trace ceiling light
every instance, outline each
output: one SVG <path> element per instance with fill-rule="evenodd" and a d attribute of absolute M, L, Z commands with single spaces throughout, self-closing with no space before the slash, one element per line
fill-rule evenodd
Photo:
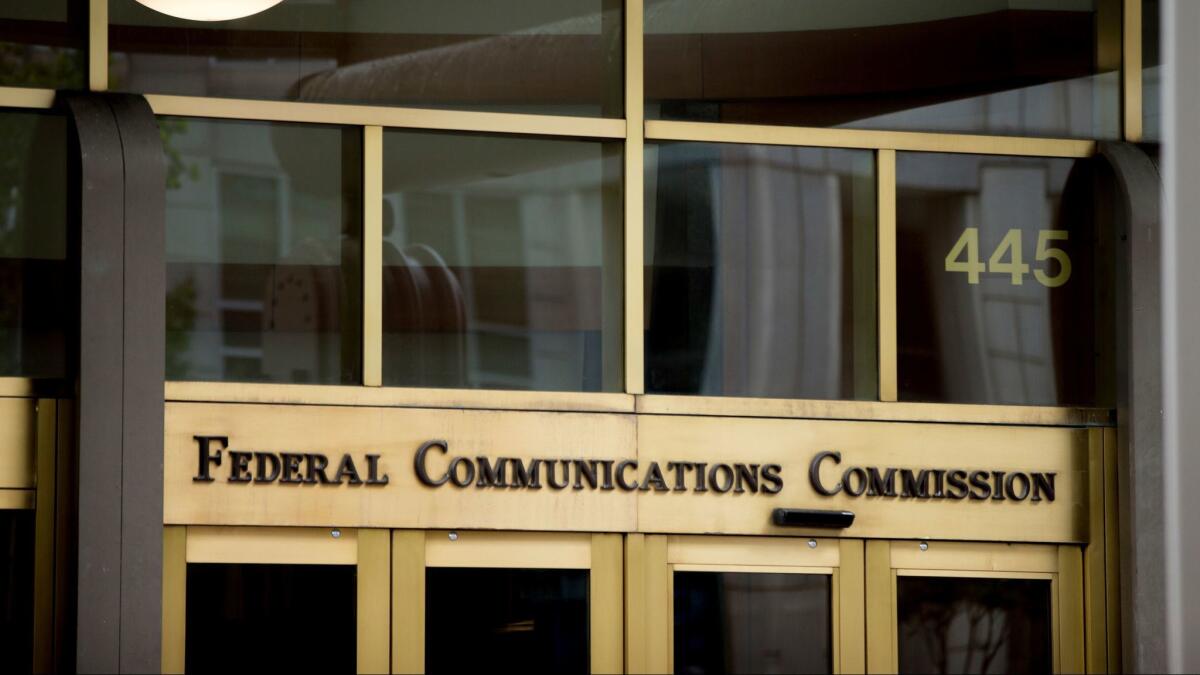
<path fill-rule="evenodd" d="M 246 17 L 263 11 L 281 2 L 283 0 L 136 0 L 141 4 L 161 13 L 180 18 L 198 21 L 222 21 Z"/>

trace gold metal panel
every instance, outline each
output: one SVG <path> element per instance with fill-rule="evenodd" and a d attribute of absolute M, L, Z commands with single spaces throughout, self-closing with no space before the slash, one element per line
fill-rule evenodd
<path fill-rule="evenodd" d="M 665 466 L 668 461 L 774 463 L 782 465 L 783 490 L 777 495 L 639 491 L 638 496 L 638 531 L 649 532 L 822 536 L 825 532 L 773 526 L 770 514 L 775 507 L 852 510 L 856 515 L 855 523 L 842 534 L 850 537 L 1052 542 L 1082 542 L 1087 538 L 1087 430 L 1033 427 L 974 427 L 946 424 L 866 423 L 823 420 L 745 419 L 708 417 L 640 416 L 638 420 L 639 461 L 644 466 L 653 460 Z M 842 452 L 842 464 L 823 462 L 821 474 L 826 485 L 835 485 L 843 469 L 854 466 L 1040 471 L 1056 472 L 1056 501 L 950 500 L 851 498 L 844 493 L 821 498 L 809 484 L 809 463 L 816 452 L 832 449 Z"/>
<path fill-rule="evenodd" d="M 357 531 L 353 529 L 267 527 L 218 527 L 190 526 L 186 538 L 186 562 L 191 563 L 309 564 L 341 565 L 355 565 L 358 561 Z"/>
<path fill-rule="evenodd" d="M 761 144 L 960 153 L 1058 157 L 1088 157 L 1095 154 L 1095 141 L 935 133 L 818 128 L 656 120 L 646 120 L 645 125 L 645 139 Z"/>
<path fill-rule="evenodd" d="M 1105 560 L 1105 519 L 1104 458 L 1103 429 L 1094 429 L 1089 432 L 1092 451 L 1089 455 L 1089 539 L 1084 551 L 1084 590 L 1087 672 L 1092 673 L 1107 672 L 1107 658 Z"/>
<path fill-rule="evenodd" d="M 645 535 L 636 533 L 625 536 L 625 584 L 624 589 L 625 673 L 648 673 L 647 661 L 649 645 L 646 628 L 648 611 L 646 607 L 647 598 L 646 587 L 648 563 L 646 559 Z M 665 564 L 665 546 L 662 564 Z"/>
<path fill-rule="evenodd" d="M 91 92 L 107 91 L 109 74 L 108 67 L 108 0 L 89 0 L 88 57 L 88 87 Z"/>
<path fill-rule="evenodd" d="M 896 185 L 896 156 L 894 150 L 878 150 L 876 159 L 877 203 L 878 330 L 879 401 L 893 402 L 898 400 L 897 312 Z"/>
<path fill-rule="evenodd" d="M 636 499 L 607 490 L 510 490 L 423 486 L 412 469 L 416 449 L 429 439 L 448 439 L 449 454 L 430 454 L 429 471 L 442 473 L 452 456 L 585 458 L 629 456 L 635 447 L 635 421 L 631 416 L 572 413 L 510 412 L 464 410 L 436 411 L 417 409 L 167 403 L 166 412 L 164 520 L 174 524 L 349 526 L 366 527 L 512 529 L 617 532 L 633 530 L 636 520 Z M 388 485 L 339 486 L 232 484 L 221 473 L 213 483 L 194 483 L 198 452 L 193 434 L 228 435 L 232 447 L 258 451 L 329 453 L 336 463 L 340 453 L 351 453 L 361 462 L 364 453 L 379 454 L 380 473 L 389 477 Z"/>
<path fill-rule="evenodd" d="M 624 185 L 625 205 L 625 287 L 624 291 L 625 321 L 625 391 L 632 394 L 644 393 L 644 263 L 644 116 L 643 63 L 644 53 L 642 0 L 626 0 L 624 13 L 625 27 L 625 104 L 626 128 Z"/>
<path fill-rule="evenodd" d="M 1123 123 L 1124 139 L 1129 142 L 1142 142 L 1144 133 L 1143 104 L 1143 45 L 1142 34 L 1144 18 L 1142 0 L 1123 0 L 1124 27 L 1123 38 L 1122 91 Z M 1150 20 L 1157 20 L 1156 16 Z"/>
<path fill-rule="evenodd" d="M 368 126 L 364 128 L 363 145 L 363 325 L 362 329 L 363 363 L 362 377 L 364 386 L 379 387 L 382 383 L 382 316 L 383 310 L 382 287 L 383 209 L 383 139 L 382 128 L 378 126 Z"/>
<path fill-rule="evenodd" d="M 591 671 L 595 673 L 623 673 L 624 653 L 623 636 L 624 618 L 622 593 L 623 589 L 623 551 L 621 534 L 593 534 L 591 538 L 591 567 L 589 575 L 590 647 Z"/>
<path fill-rule="evenodd" d="M 919 541 L 898 541 L 891 543 L 890 562 L 892 568 L 902 570 L 923 570 L 1014 573 L 1053 573 L 1058 571 L 1060 562 L 1056 548 L 1036 545 L 947 542 L 923 542 L 928 546 L 928 550 L 921 550 Z"/>
<path fill-rule="evenodd" d="M 266 384 L 200 382 L 166 382 L 165 387 L 166 401 L 228 403 L 268 403 L 294 405 L 314 405 L 399 407 L 510 410 L 600 412 L 634 412 L 634 397 L 627 394 L 611 393 L 552 392 L 373 387 L 322 385 Z"/>
<path fill-rule="evenodd" d="M 459 531 L 428 531 L 425 545 L 426 567 L 460 567 L 554 569 L 588 569 L 592 567 L 592 535 L 580 533 Z"/>
<path fill-rule="evenodd" d="M 838 661 L 836 671 L 843 673 L 866 673 L 866 635 L 865 554 L 864 541 L 855 539 L 842 539 L 837 541 L 839 548 L 839 565 L 834 605 L 835 611 L 835 652 Z"/>
<path fill-rule="evenodd" d="M 673 653 L 671 640 L 673 624 L 672 605 L 672 578 L 667 560 L 667 536 L 646 536 L 645 541 L 645 561 L 646 565 L 645 604 L 647 649 L 646 653 L 645 672 L 657 673 L 670 672 Z"/>
<path fill-rule="evenodd" d="M 766 539 L 757 537 L 670 536 L 667 539 L 667 563 L 675 565 L 801 567 L 834 568 L 840 565 L 840 548 L 836 539 L 813 539 L 818 545 L 810 549 L 809 538 Z"/>
<path fill-rule="evenodd" d="M 1085 655 L 1085 607 L 1082 550 L 1077 546 L 1058 546 L 1057 550 L 1059 557 L 1058 584 L 1058 607 L 1056 623 L 1058 628 L 1058 651 L 1059 671 L 1065 673 L 1085 673 L 1086 662 Z"/>
<path fill-rule="evenodd" d="M 39 89 L 19 87 L 0 87 L 0 106 L 16 108 L 47 109 L 53 106 L 56 94 L 55 90 L 47 89 Z M 0 378 L 0 380 L 19 380 L 25 378 Z M 4 388 L 0 385 L 0 393 Z"/>
<path fill-rule="evenodd" d="M 356 621 L 357 625 L 357 673 L 390 673 L 391 576 L 391 534 L 388 530 L 376 529 L 362 529 L 357 532 L 358 552 Z"/>
<path fill-rule="evenodd" d="M 54 594 L 56 575 L 55 544 L 56 488 L 58 405 L 54 399 L 44 399 L 37 402 L 36 442 L 37 446 L 36 474 L 36 494 L 33 597 L 34 612 L 33 623 L 33 671 L 39 673 L 54 672 Z"/>
<path fill-rule="evenodd" d="M 1115 429 L 1105 429 L 1103 433 L 1104 455 L 1104 508 L 1106 591 L 1107 671 L 1111 673 L 1121 673 L 1123 663 L 1122 659 L 1120 577 L 1120 543 L 1119 534 L 1117 436 Z"/>
<path fill-rule="evenodd" d="M 182 674 L 185 668 L 186 626 L 186 574 L 187 528 L 180 526 L 166 526 L 163 533 L 163 586 L 162 651 L 161 660 L 163 672 Z"/>
<path fill-rule="evenodd" d="M 890 555 L 891 543 L 887 541 L 866 541 L 865 546 L 865 589 L 866 673 L 894 673 L 896 661 L 896 615 L 893 577 Z"/>
<path fill-rule="evenodd" d="M 392 531 L 392 581 L 391 594 L 392 610 L 391 633 L 391 655 L 392 673 L 424 673 L 425 621 L 425 553 L 426 533 L 422 531 Z"/>
<path fill-rule="evenodd" d="M 0 489 L 32 489 L 35 485 L 35 463 L 37 419 L 37 401 L 33 399 L 0 398 Z M 31 504 L 23 508 L 33 508 Z"/>
<path fill-rule="evenodd" d="M 36 504 L 36 490 L 25 489 L 0 488 L 0 510 L 13 509 L 23 510 L 30 509 L 34 509 Z"/>
<path fill-rule="evenodd" d="M 1046 426 L 1111 426 L 1115 424 L 1114 411 L 1107 409 L 891 402 L 752 398 L 673 395 L 646 395 L 636 397 L 636 412 L 650 414 L 822 419 L 911 422 L 951 422 L 972 424 Z"/>
<path fill-rule="evenodd" d="M 229 99 L 150 94 L 146 96 L 155 114 L 203 117 L 404 128 L 451 130 L 618 139 L 624 137 L 626 124 L 620 119 L 411 108 L 300 102 Z"/>

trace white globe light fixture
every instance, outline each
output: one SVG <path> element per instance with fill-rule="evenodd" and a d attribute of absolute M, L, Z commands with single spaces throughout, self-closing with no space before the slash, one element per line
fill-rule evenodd
<path fill-rule="evenodd" d="M 261 12 L 281 2 L 283 0 L 136 0 L 141 4 L 161 13 L 180 18 L 198 21 L 223 21 L 241 18 Z"/>

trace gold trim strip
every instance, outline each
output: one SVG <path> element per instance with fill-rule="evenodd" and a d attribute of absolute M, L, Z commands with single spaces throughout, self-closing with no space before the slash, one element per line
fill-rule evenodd
<path fill-rule="evenodd" d="M 1084 576 L 1082 551 L 1078 546 L 1063 545 L 1056 548 L 1059 559 L 1058 582 L 1059 601 L 1058 606 L 1059 655 L 1060 673 L 1085 673 L 1085 653 Z"/>
<path fill-rule="evenodd" d="M 390 107 L 301 102 L 248 100 L 149 94 L 147 98 L 155 114 L 182 116 L 346 125 L 460 131 L 619 139 L 625 137 L 625 120 L 615 119 Z"/>
<path fill-rule="evenodd" d="M 958 153 L 1056 157 L 1088 157 L 1095 154 L 1096 141 L 1082 140 L 933 133 L 796 127 L 654 120 L 646 120 L 644 137 L 655 140 L 665 140 L 870 149 Z"/>
<path fill-rule="evenodd" d="M 1122 88 L 1123 128 L 1125 140 L 1129 142 L 1142 142 L 1144 133 L 1143 106 L 1143 45 L 1142 41 L 1143 15 L 1142 0 L 1123 0 L 1123 41 Z"/>
<path fill-rule="evenodd" d="M 592 534 L 591 539 L 591 567 L 589 575 L 591 663 L 591 673 L 621 673 L 624 669 L 623 625 L 624 621 L 622 597 L 623 585 L 623 558 L 622 536 L 618 534 Z"/>
<path fill-rule="evenodd" d="M 1119 536 L 1117 434 L 1116 430 L 1110 428 L 1103 431 L 1104 451 L 1104 508 L 1106 588 L 1107 672 L 1118 673 L 1122 671 L 1122 654 L 1120 578 L 1120 541 Z"/>
<path fill-rule="evenodd" d="M 865 609 L 866 604 L 864 542 L 856 539 L 843 539 L 837 542 L 840 548 L 838 578 L 838 590 L 835 596 L 837 604 L 837 614 L 836 627 L 838 635 L 835 646 L 839 662 L 838 673 L 866 673 L 866 641 L 865 628 L 866 624 Z"/>
<path fill-rule="evenodd" d="M 811 539 L 817 543 L 816 548 L 810 548 L 807 537 L 797 538 L 765 539 L 761 537 L 672 535 L 667 537 L 667 563 L 675 565 L 715 565 L 720 566 L 747 565 L 779 567 L 804 567 L 835 568 L 840 564 L 838 543 L 836 539 Z"/>
<path fill-rule="evenodd" d="M 33 597 L 34 607 L 33 638 L 33 671 L 39 673 L 54 672 L 54 596 L 56 573 L 55 540 L 56 502 L 56 487 L 58 409 L 57 400 L 41 398 L 36 405 L 36 447 L 35 478 L 36 494 Z"/>
<path fill-rule="evenodd" d="M 1059 572 L 1059 554 L 1056 546 L 1032 544 L 1005 544 L 929 541 L 927 550 L 921 550 L 917 541 L 896 541 L 890 543 L 890 564 L 892 569 L 904 570 L 906 574 L 911 570 L 927 570 L 971 572 L 1030 573 L 1050 574 Z"/>
<path fill-rule="evenodd" d="M 391 578 L 391 532 L 384 529 L 363 529 L 358 531 L 357 604 L 357 673 L 388 673 L 390 668 Z"/>
<path fill-rule="evenodd" d="M 419 530 L 393 530 L 392 535 L 392 582 L 390 599 L 392 604 L 391 643 L 392 673 L 423 673 L 425 664 L 425 552 L 426 532 Z"/>
<path fill-rule="evenodd" d="M 188 563 L 308 564 L 356 565 L 358 561 L 357 530 L 350 528 L 240 527 L 209 526 L 188 526 L 186 559 Z"/>
<path fill-rule="evenodd" d="M 108 65 L 108 0 L 89 0 L 88 59 L 88 86 L 90 91 L 107 91 L 109 78 Z"/>
<path fill-rule="evenodd" d="M 866 673 L 895 673 L 895 642 L 895 605 L 894 600 L 895 584 L 890 559 L 891 543 L 887 541 L 866 541 L 865 546 L 865 589 Z"/>
<path fill-rule="evenodd" d="M 878 337 L 879 397 L 881 401 L 893 402 L 898 400 L 897 310 L 896 195 L 896 158 L 894 150 L 879 150 L 877 154 L 877 203 Z"/>
<path fill-rule="evenodd" d="M 625 95 L 626 131 L 625 154 L 625 290 L 625 391 L 631 394 L 640 394 L 645 392 L 644 373 L 644 169 L 643 10 L 643 0 L 627 0 L 625 8 L 625 76 L 626 84 Z"/>
<path fill-rule="evenodd" d="M 8 377 L 4 377 L 0 379 L 0 397 L 18 397 L 25 398 L 34 396 L 36 390 L 35 381 L 29 378 Z"/>
<path fill-rule="evenodd" d="M 591 535 L 582 533 L 458 531 L 433 530 L 427 532 L 425 547 L 426 567 L 466 567 L 556 569 L 589 569 L 592 564 L 591 554 L 592 548 Z"/>
<path fill-rule="evenodd" d="M 674 395 L 645 395 L 636 398 L 636 412 L 643 414 L 690 415 L 733 417 L 823 419 L 872 421 L 983 424 L 1035 426 L 1107 427 L 1115 425 L 1115 412 L 1108 409 L 894 402 L 710 397 Z"/>
<path fill-rule="evenodd" d="M 363 360 L 362 378 L 364 386 L 377 387 L 382 385 L 382 303 L 383 175 L 383 129 L 378 126 L 366 126 L 363 135 L 363 324 L 362 330 Z"/>
<path fill-rule="evenodd" d="M 476 409 L 630 413 L 634 411 L 634 396 L 616 393 L 542 392 L 373 387 L 345 386 L 191 382 L 168 382 L 165 386 L 165 398 L 169 401 L 193 402 L 363 406 L 374 407 L 459 408 Z"/>
<path fill-rule="evenodd" d="M 631 533 L 625 536 L 625 584 L 624 589 L 625 673 L 648 673 L 647 663 L 649 646 L 649 637 L 646 630 L 648 612 L 646 606 L 648 600 L 646 592 L 648 563 L 646 557 L 646 536 L 639 533 Z"/>
<path fill-rule="evenodd" d="M 48 109 L 53 106 L 56 94 L 55 90 L 14 87 L 0 87 L 0 107 L 43 109 Z"/>
<path fill-rule="evenodd" d="M 186 626 L 186 566 L 187 528 L 183 526 L 165 526 L 163 534 L 163 597 L 161 666 L 164 673 L 173 673 L 182 674 L 185 668 Z"/>
<path fill-rule="evenodd" d="M 20 489 L 2 488 L 0 491 L 0 510 L 7 510 L 14 509 L 19 510 L 34 509 L 36 502 L 36 491 L 32 489 Z"/>
<path fill-rule="evenodd" d="M 1107 650 L 1105 596 L 1105 563 L 1104 456 L 1103 429 L 1093 429 L 1088 431 L 1088 503 L 1089 528 L 1088 542 L 1084 550 L 1084 563 L 1083 574 L 1086 636 L 1085 634 L 1087 673 L 1107 673 Z"/>

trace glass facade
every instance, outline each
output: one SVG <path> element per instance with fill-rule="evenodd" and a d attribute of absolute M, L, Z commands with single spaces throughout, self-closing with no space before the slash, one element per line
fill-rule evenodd
<path fill-rule="evenodd" d="M 340 127 L 168 117 L 160 122 L 167 164 L 167 319 L 166 366 L 168 379 L 191 380 L 347 384 L 361 381 L 362 148 L 359 130 Z"/>
<path fill-rule="evenodd" d="M 0 117 L 0 215 L 0 377 L 13 376 L 48 378 L 65 377 L 71 301 L 71 277 L 67 261 L 67 205 L 62 196 L 67 192 L 67 125 L 62 117 L 28 112 L 1 112 Z"/>
<path fill-rule="evenodd" d="M 33 629 L 31 620 L 34 614 L 34 512 L 30 510 L 0 510 L 0 651 L 5 661 L 5 669 L 9 672 L 23 673 L 32 671 Z"/>
<path fill-rule="evenodd" d="M 1097 191 L 1098 165 L 1090 160 L 920 153 L 899 153 L 897 160 L 897 286 L 899 388 L 901 400 L 1005 404 L 1111 406 L 1114 401 L 1112 207 L 1104 200 L 1112 197 Z"/>
<path fill-rule="evenodd" d="M 876 198 L 873 154 L 865 151 L 734 144 L 664 143 L 647 147 L 645 200 L 646 382 L 647 392 L 762 397 L 845 399 L 876 398 Z"/>
<path fill-rule="evenodd" d="M 87 83 L 87 46 L 88 0 L 38 0 L 34 2 L 22 2 L 18 0 L 3 0 L 0 4 L 0 86 L 57 89 L 80 89 Z"/>
<path fill-rule="evenodd" d="M 167 17 L 130 0 L 110 0 L 110 89 L 122 91 L 219 97 L 445 108 L 606 117 L 622 114 L 622 4 L 608 0 L 356 0 L 352 2 L 285 2 L 257 15 L 228 22 L 200 23 Z"/>
<path fill-rule="evenodd" d="M 530 390 L 611 391 L 621 389 L 622 281 L 620 147 L 598 142 L 476 135 L 419 133 L 388 130 L 384 139 L 383 274 L 383 382 L 387 385 Z"/>
<path fill-rule="evenodd" d="M 1119 135 L 1119 56 L 1112 51 L 1120 39 L 1120 6 L 1107 0 L 1038 0 L 1023 2 L 918 0 L 898 3 L 885 0 L 851 0 L 834 4 L 807 0 L 647 0 L 645 4 L 646 117 L 677 120 L 1058 137 L 1115 138 Z"/>

